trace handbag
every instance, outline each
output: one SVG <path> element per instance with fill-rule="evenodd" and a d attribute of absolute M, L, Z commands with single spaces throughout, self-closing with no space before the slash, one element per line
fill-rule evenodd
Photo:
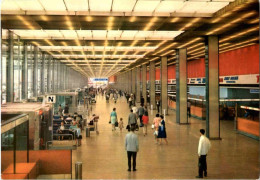
<path fill-rule="evenodd" d="M 158 136 L 158 131 L 154 131 L 154 135 L 157 136 Z"/>
<path fill-rule="evenodd" d="M 151 127 L 153 130 L 155 127 L 155 125 L 153 123 Z"/>
<path fill-rule="evenodd" d="M 136 125 L 136 131 L 140 130 L 139 129 L 139 127 L 137 123 Z"/>
<path fill-rule="evenodd" d="M 116 120 L 115 125 L 115 127 L 118 127 L 118 122 Z"/>
<path fill-rule="evenodd" d="M 109 124 L 111 124 L 111 120 L 109 120 Z"/>

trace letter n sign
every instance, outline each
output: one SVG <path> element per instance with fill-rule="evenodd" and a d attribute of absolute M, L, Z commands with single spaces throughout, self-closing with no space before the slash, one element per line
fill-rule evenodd
<path fill-rule="evenodd" d="M 56 103 L 56 96 L 52 95 L 51 96 L 47 96 L 47 103 Z"/>

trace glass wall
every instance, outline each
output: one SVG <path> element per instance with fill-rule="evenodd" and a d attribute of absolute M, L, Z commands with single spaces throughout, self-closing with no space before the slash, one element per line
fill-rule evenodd
<path fill-rule="evenodd" d="M 22 52 L 23 48 L 23 45 L 18 36 L 14 34 L 13 39 L 14 37 L 14 100 L 15 102 L 19 102 L 22 98 L 21 94 L 22 88 L 22 64 L 23 56 Z"/>
<path fill-rule="evenodd" d="M 1 171 L 2 173 L 11 174 L 17 172 L 14 168 L 16 167 L 17 169 L 17 163 L 24 163 L 28 162 L 28 144 L 29 140 L 28 137 L 29 123 L 28 119 L 26 120 L 22 120 L 22 118 L 26 115 L 19 115 L 12 119 L 6 121 L 10 121 L 11 122 L 3 123 L 1 127 L 2 131 L 1 138 Z M 16 166 L 13 165 L 16 164 Z"/>
<path fill-rule="evenodd" d="M 6 81 L 7 67 L 8 51 L 8 31 L 6 30 L 2 30 L 2 39 L 1 50 L 2 48 L 1 55 L 1 104 L 6 103 Z"/>
<path fill-rule="evenodd" d="M 33 72 L 34 58 L 33 60 L 34 56 L 34 46 L 30 45 L 27 46 L 28 60 L 28 98 L 32 98 L 33 96 Z"/>

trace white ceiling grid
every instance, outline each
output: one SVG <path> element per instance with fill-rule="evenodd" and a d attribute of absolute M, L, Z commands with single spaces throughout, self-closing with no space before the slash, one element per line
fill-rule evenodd
<path fill-rule="evenodd" d="M 49 14 L 64 15 L 75 14 L 75 12 L 80 15 L 112 15 L 110 14 L 121 16 L 121 15 L 130 16 L 169 16 L 172 14 L 183 16 L 192 16 L 209 17 L 218 10 L 224 7 L 235 0 L 188 0 L 190 1 L 182 0 L 63 0 L 3 0 L 1 9 L 3 14 L 8 14 L 14 11 L 19 14 L 23 14 L 26 10 L 28 14 Z"/>

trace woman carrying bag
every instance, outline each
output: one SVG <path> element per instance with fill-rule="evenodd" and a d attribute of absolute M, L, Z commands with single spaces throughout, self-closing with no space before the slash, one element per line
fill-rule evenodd
<path fill-rule="evenodd" d="M 113 110 L 110 115 L 110 120 L 112 127 L 112 131 L 116 130 L 115 127 L 116 121 L 118 126 L 117 117 L 116 108 L 113 108 Z"/>
<path fill-rule="evenodd" d="M 162 142 L 162 139 L 164 139 L 166 143 L 167 144 L 168 144 L 166 130 L 164 117 L 163 115 L 159 116 L 161 117 L 161 121 L 159 125 L 158 132 L 157 141 L 157 143 L 160 138 L 160 140 L 159 144 L 163 143 Z"/>

